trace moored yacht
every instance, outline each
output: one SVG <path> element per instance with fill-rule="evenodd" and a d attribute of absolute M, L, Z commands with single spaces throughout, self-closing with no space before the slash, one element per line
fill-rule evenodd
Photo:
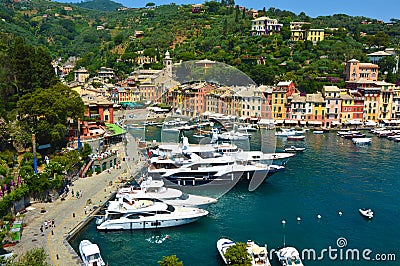
<path fill-rule="evenodd" d="M 251 264 L 254 265 L 271 266 L 268 256 L 267 246 L 260 246 L 253 241 L 252 240 L 248 240 L 246 245 L 247 247 L 247 251 L 249 254 L 251 258 Z"/>
<path fill-rule="evenodd" d="M 87 266 L 104 266 L 106 265 L 102 259 L 98 245 L 92 243 L 88 240 L 82 240 L 79 245 L 79 251 L 84 265 Z"/>
<path fill-rule="evenodd" d="M 298 266 L 302 266 L 304 265 L 301 260 L 300 255 L 297 249 L 293 247 L 285 247 L 283 248 L 282 248 L 277 251 L 276 252 L 277 257 L 282 266 L 287 266 L 291 265 Z"/>
<path fill-rule="evenodd" d="M 236 245 L 237 244 L 233 241 L 229 239 L 225 238 L 222 238 L 217 241 L 217 249 L 221 257 L 225 264 L 229 264 L 229 261 L 226 259 L 225 254 L 228 249 L 229 248 Z"/>
<path fill-rule="evenodd" d="M 254 175 L 261 176 L 264 180 L 277 172 L 282 171 L 286 168 L 284 166 L 272 165 L 255 162 L 247 161 L 240 162 L 229 156 L 223 156 L 217 159 L 213 158 L 205 159 L 187 164 L 175 169 L 164 169 L 165 172 L 160 176 L 178 185 L 190 185 L 188 186 L 200 185 L 212 182 L 215 184 L 223 184 L 241 179 L 248 181 L 250 181 Z"/>
<path fill-rule="evenodd" d="M 199 208 L 183 207 L 176 207 L 159 202 L 155 202 L 152 206 L 151 210 L 145 208 L 141 209 L 136 209 L 136 211 L 118 212 L 114 212 L 107 210 L 105 217 L 97 223 L 97 230 L 125 230 L 148 229 L 171 227 L 182 225 L 194 222 L 200 219 L 200 218 L 208 215 L 208 211 Z"/>
<path fill-rule="evenodd" d="M 268 258 L 268 255 L 267 246 L 261 247 L 254 242 L 255 241 L 248 240 L 246 244 L 246 250 L 249 256 L 251 265 L 254 266 L 258 265 L 265 266 L 271 266 L 270 262 Z M 222 238 L 217 241 L 217 249 L 219 253 L 225 264 L 229 265 L 230 263 L 225 256 L 226 253 L 229 248 L 236 245 L 236 243 L 230 239 L 226 238 Z"/>
<path fill-rule="evenodd" d="M 352 140 L 354 144 L 359 145 L 365 144 L 369 144 L 373 141 L 372 140 L 371 138 L 361 137 L 359 138 L 353 138 Z"/>
<path fill-rule="evenodd" d="M 125 197 L 130 201 L 143 199 L 158 200 L 171 205 L 177 206 L 198 207 L 202 207 L 211 204 L 216 203 L 218 200 L 210 197 L 201 196 L 190 194 L 185 194 L 181 191 L 177 189 L 165 187 L 163 180 L 154 180 L 150 177 L 148 177 L 142 181 L 139 188 L 132 186 L 127 188 L 123 188 L 119 189 L 117 195 L 116 193 L 116 198 L 121 198 Z"/>

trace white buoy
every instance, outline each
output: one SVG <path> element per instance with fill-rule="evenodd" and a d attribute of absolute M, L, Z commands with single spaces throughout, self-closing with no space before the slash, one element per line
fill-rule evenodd
<path fill-rule="evenodd" d="M 287 223 L 286 222 L 285 220 L 282 220 L 282 223 L 283 225 Z"/>
<path fill-rule="evenodd" d="M 340 211 L 338 212 L 339 216 L 342 216 L 342 212 Z"/>
<path fill-rule="evenodd" d="M 318 219 L 321 219 L 322 217 L 319 213 L 317 216 Z"/>
<path fill-rule="evenodd" d="M 301 221 L 301 217 L 297 217 L 297 221 L 300 222 Z"/>

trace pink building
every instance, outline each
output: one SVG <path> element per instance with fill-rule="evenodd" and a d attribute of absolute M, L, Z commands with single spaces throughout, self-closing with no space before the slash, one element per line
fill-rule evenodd
<path fill-rule="evenodd" d="M 329 127 L 333 127 L 339 125 L 340 125 L 340 119 L 341 105 L 342 99 L 340 96 L 340 89 L 336 86 L 324 86 L 322 92 L 323 96 L 325 100 L 326 107 L 325 126 Z"/>

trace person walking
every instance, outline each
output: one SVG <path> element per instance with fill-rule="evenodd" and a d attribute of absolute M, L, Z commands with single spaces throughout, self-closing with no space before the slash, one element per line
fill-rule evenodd
<path fill-rule="evenodd" d="M 43 225 L 41 225 L 40 230 L 42 236 L 44 236 L 44 232 Z"/>

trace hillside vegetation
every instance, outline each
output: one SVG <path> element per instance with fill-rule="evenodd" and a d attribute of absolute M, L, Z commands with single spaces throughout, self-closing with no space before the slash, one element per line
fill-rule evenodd
<path fill-rule="evenodd" d="M 120 78 L 126 77 L 137 66 L 133 63 L 138 51 L 143 51 L 147 55 L 155 55 L 160 59 L 167 49 L 175 61 L 182 61 L 206 58 L 235 66 L 246 73 L 258 84 L 274 84 L 280 80 L 293 80 L 302 91 L 312 92 L 318 90 L 325 84 L 334 84 L 342 87 L 343 62 L 355 58 L 363 62 L 368 62 L 367 53 L 388 48 L 398 48 L 400 27 L 400 20 L 394 19 L 388 24 L 364 17 L 353 17 L 341 14 L 312 18 L 303 13 L 298 14 L 273 8 L 259 10 L 259 16 L 269 16 L 284 24 L 280 35 L 267 36 L 251 36 L 251 18 L 237 6 L 213 1 L 204 2 L 204 12 L 193 14 L 191 5 L 177 5 L 173 4 L 154 7 L 149 4 L 147 8 L 116 10 L 119 5 L 111 1 L 98 0 L 76 4 L 67 4 L 38 0 L 29 2 L 15 3 L 11 1 L 1 3 L 0 8 L 0 33 L 1 39 L 8 47 L 16 37 L 22 37 L 26 43 L 45 47 L 53 58 L 61 58 L 65 61 L 70 56 L 78 57 L 77 67 L 84 66 L 93 74 L 102 66 L 113 67 Z M 309 21 L 312 28 L 324 28 L 327 36 L 325 40 L 315 45 L 307 41 L 291 43 L 289 25 L 291 21 Z M 395 60 L 385 60 L 380 67 L 381 73 L 392 68 Z M 388 71 L 387 81 L 396 82 L 399 78 Z M 144 38 L 135 38 L 135 31 L 144 31 Z M 151 64 L 143 67 L 160 68 L 161 64 Z M 103 25 L 104 31 L 97 28 Z"/>

